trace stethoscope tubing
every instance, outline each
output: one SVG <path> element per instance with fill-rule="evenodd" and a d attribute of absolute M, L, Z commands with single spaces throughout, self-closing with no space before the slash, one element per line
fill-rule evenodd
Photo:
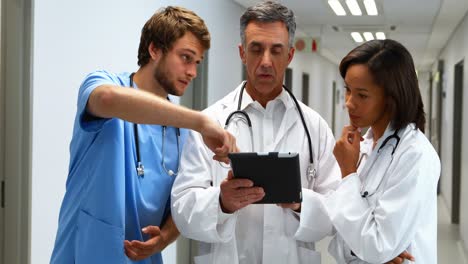
<path fill-rule="evenodd" d="M 295 104 L 297 110 L 299 114 L 307 137 L 308 143 L 309 156 L 310 164 L 314 164 L 313 159 L 313 154 L 312 143 L 310 133 L 307 127 L 303 113 L 299 104 L 296 98 L 290 90 L 284 85 L 282 85 L 283 89 L 287 91 L 287 92 L 293 100 Z M 239 114 L 243 116 L 247 121 L 249 128 L 251 128 L 252 124 L 251 120 L 248 115 L 245 111 L 241 110 L 241 106 L 243 95 L 247 82 L 245 80 L 241 88 L 239 97 L 238 102 L 237 110 L 229 114 L 229 115 L 226 120 L 225 125 L 225 129 L 229 124 L 233 116 L 237 114 Z"/>
<path fill-rule="evenodd" d="M 310 164 L 307 166 L 306 177 L 309 184 L 308 188 L 313 188 L 315 184 L 316 176 L 316 170 L 314 166 L 314 161 L 312 143 L 310 133 L 307 127 L 303 113 L 299 103 L 296 98 L 290 90 L 284 85 L 282 85 L 283 88 L 289 95 L 293 100 L 300 117 L 308 142 L 309 158 Z M 241 106 L 243 95 L 247 83 L 245 80 L 241 87 L 238 101 L 237 110 L 229 114 L 226 120 L 225 125 L 225 129 L 227 129 L 232 118 L 236 115 L 242 115 L 247 123 L 249 127 L 252 147 L 252 152 L 254 148 L 253 135 L 252 124 L 251 120 L 249 116 L 245 111 L 241 110 Z"/>
<path fill-rule="evenodd" d="M 168 170 L 165 165 L 164 162 L 164 155 L 165 155 L 164 151 L 166 128 L 166 126 L 162 126 L 162 158 L 161 162 L 162 166 L 166 173 L 170 176 L 177 176 L 180 163 L 180 129 L 176 128 L 177 145 L 178 155 L 178 162 L 177 171 Z M 137 159 L 137 164 L 136 169 L 138 177 L 139 176 L 144 176 L 144 167 L 141 158 L 141 154 L 139 141 L 138 128 L 136 123 L 133 123 L 135 148 Z M 130 87 L 134 88 L 133 76 L 134 78 L 135 73 L 130 74 Z"/>
<path fill-rule="evenodd" d="M 396 129 L 394 133 L 386 138 L 385 139 L 380 146 L 377 151 L 377 157 L 375 158 L 367 171 L 368 174 L 372 169 L 376 161 L 380 156 L 380 153 L 387 144 L 391 139 L 395 139 L 396 143 L 392 150 L 391 155 L 391 159 L 377 186 L 372 194 L 371 195 L 367 189 L 366 191 L 367 180 L 363 185 L 363 186 L 361 190 L 361 196 L 362 198 L 366 198 L 371 196 L 375 194 L 380 187 L 384 179 L 383 179 L 387 173 L 389 167 L 393 161 L 393 157 L 396 150 L 400 142 L 400 138 L 398 135 L 399 129 Z M 363 155 L 362 155 L 359 160 L 358 163 L 358 167 L 361 162 Z"/>

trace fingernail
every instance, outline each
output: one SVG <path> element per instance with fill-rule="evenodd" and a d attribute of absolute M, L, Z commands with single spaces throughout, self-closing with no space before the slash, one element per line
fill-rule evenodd
<path fill-rule="evenodd" d="M 147 230 L 146 226 L 145 228 L 142 228 L 143 233 L 144 232 L 148 231 Z"/>

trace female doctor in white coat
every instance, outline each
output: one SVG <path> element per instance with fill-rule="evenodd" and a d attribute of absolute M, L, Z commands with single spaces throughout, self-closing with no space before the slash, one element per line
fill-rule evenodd
<path fill-rule="evenodd" d="M 337 232 L 328 249 L 339 263 L 385 263 L 406 250 L 415 258 L 407 258 L 425 264 L 437 263 L 437 207 L 436 194 L 437 184 L 440 173 L 440 161 L 434 149 L 424 134 L 425 117 L 415 69 L 411 55 L 400 43 L 392 40 L 376 40 L 367 42 L 351 51 L 340 63 L 340 72 L 345 81 L 346 95 L 346 104 L 349 114 L 351 125 L 344 128 L 343 132 L 334 149 L 334 154 L 339 164 L 343 179 L 336 191 L 324 200 L 324 206 Z M 371 127 L 361 139 L 360 128 Z"/>

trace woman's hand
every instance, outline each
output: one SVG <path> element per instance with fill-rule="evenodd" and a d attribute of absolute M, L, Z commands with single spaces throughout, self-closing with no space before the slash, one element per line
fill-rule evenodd
<path fill-rule="evenodd" d="M 342 174 L 342 178 L 344 178 L 350 174 L 357 171 L 357 164 L 359 159 L 360 147 L 360 142 L 362 139 L 360 134 L 360 130 L 356 127 L 352 126 L 344 126 L 341 138 L 337 141 L 333 151 L 333 153 L 339 165 Z"/>

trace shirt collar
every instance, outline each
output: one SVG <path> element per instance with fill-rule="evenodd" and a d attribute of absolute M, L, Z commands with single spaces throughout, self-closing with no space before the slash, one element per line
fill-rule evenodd
<path fill-rule="evenodd" d="M 282 92 L 275 98 L 271 101 L 267 103 L 269 103 L 273 101 L 280 101 L 285 107 L 287 109 L 294 107 L 294 103 L 291 97 L 285 89 L 282 89 Z M 254 104 L 258 104 L 259 106 L 259 103 L 253 100 L 253 99 L 247 91 L 245 88 L 243 94 L 242 99 L 241 106 L 240 110 L 244 110 L 248 107 L 253 105 Z M 237 103 L 240 97 L 240 94 L 241 90 L 239 90 L 239 93 L 237 97 L 236 103 L 236 107 L 237 107 Z"/>
<path fill-rule="evenodd" d="M 370 155 L 368 154 L 372 151 L 373 139 L 373 133 L 372 128 L 369 128 L 363 137 L 364 139 L 365 140 L 361 142 L 360 151 L 363 154 Z"/>
<path fill-rule="evenodd" d="M 369 154 L 372 150 L 372 148 L 374 140 L 374 135 L 373 131 L 371 127 L 369 127 L 369 128 L 364 136 L 363 135 L 364 140 L 361 145 L 361 152 L 365 154 Z M 395 129 L 393 129 L 392 122 L 391 122 L 387 125 L 386 129 L 381 137 L 378 141 L 376 145 L 376 147 L 380 146 L 381 142 L 385 140 L 388 136 L 392 135 L 395 131 Z"/>

